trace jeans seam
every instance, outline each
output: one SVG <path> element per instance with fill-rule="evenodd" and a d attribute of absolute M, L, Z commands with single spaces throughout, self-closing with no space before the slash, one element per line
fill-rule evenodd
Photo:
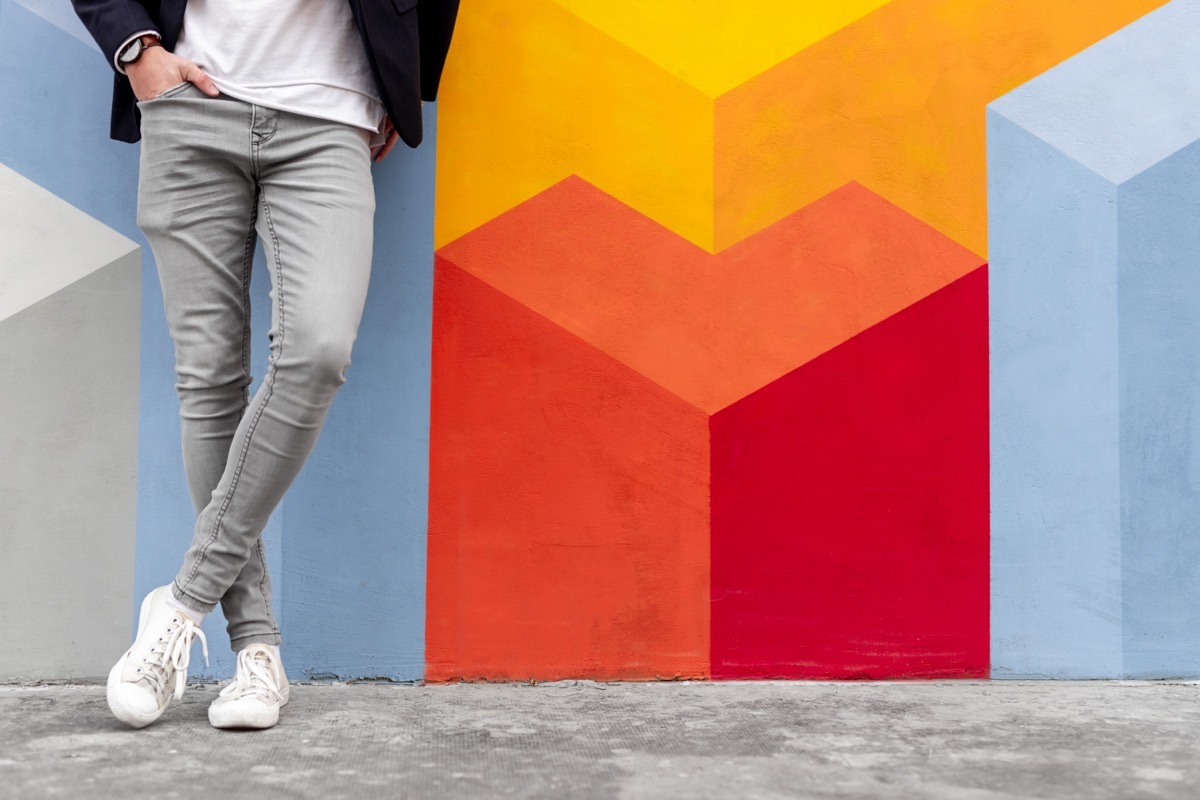
<path fill-rule="evenodd" d="M 251 419 L 232 479 L 231 484 L 217 513 L 210 534 L 197 554 L 195 562 L 181 590 L 191 585 L 206 558 L 207 550 L 218 537 L 221 523 L 239 485 L 242 472 L 257 426 L 273 395 L 279 358 L 282 354 L 285 338 L 285 312 L 283 271 L 278 238 L 272 222 L 265 189 L 260 187 L 260 196 L 268 229 L 272 239 L 274 260 L 276 265 L 277 300 L 279 313 L 278 351 L 270 363 L 264 385 L 264 396 Z"/>
<path fill-rule="evenodd" d="M 254 235 L 254 227 L 257 217 L 258 198 L 256 196 L 251 216 L 251 222 L 243 253 L 243 315 L 242 364 L 244 372 L 248 375 L 250 370 L 249 357 L 249 345 L 251 329 L 250 308 L 250 282 L 252 266 Z M 257 586 L 263 603 L 263 609 L 274 633 L 278 635 L 278 628 L 266 590 L 268 575 L 263 542 L 260 534 L 256 547 L 256 552 L 262 572 L 262 576 Z M 249 399 L 249 383 L 243 389 L 243 415 Z"/>
<path fill-rule="evenodd" d="M 255 228 L 257 217 L 257 196 L 251 211 L 248 231 L 243 250 L 243 269 L 242 278 L 243 294 L 242 298 L 243 316 L 242 346 L 241 348 L 243 375 L 250 376 L 249 349 L 251 326 L 250 281 L 251 277 L 255 236 Z M 243 410 L 239 417 L 239 423 L 249 400 L 249 380 L 242 389 L 243 399 L 242 406 Z"/>
<path fill-rule="evenodd" d="M 265 546 L 260 536 L 256 548 L 262 571 L 262 577 L 258 585 L 259 591 L 263 601 L 264 607 L 273 630 L 278 631 L 278 626 L 265 588 L 268 578 L 267 566 L 264 549 Z"/>

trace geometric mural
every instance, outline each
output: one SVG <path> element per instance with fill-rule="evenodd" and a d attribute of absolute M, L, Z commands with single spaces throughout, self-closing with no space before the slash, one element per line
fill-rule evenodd
<path fill-rule="evenodd" d="M 372 285 L 349 376 L 313 455 L 266 530 L 288 669 L 304 677 L 454 680 L 1030 677 L 1168 677 L 1200 675 L 1200 446 L 1193 420 L 1200 419 L 1200 284 L 1194 278 L 1200 215 L 1200 0 L 895 0 L 608 3 L 598 0 L 477 0 L 462 7 L 438 102 L 425 104 L 430 144 L 375 166 L 377 221 Z M 104 536 L 117 545 L 102 588 L 121 624 L 67 644 L 25 665 L 0 659 L 0 675 L 97 675 L 126 641 L 135 598 L 170 578 L 195 522 L 180 464 L 173 359 L 151 252 L 99 247 L 116 230 L 135 248 L 136 148 L 106 140 L 110 74 L 64 1 L 0 0 L 0 104 L 22 111 L 1 119 L 0 180 L 64 214 L 19 280 L 62 280 L 22 294 L 0 291 L 0 320 L 12 369 L 58 387 L 50 316 L 95 314 L 83 342 L 120 382 L 121 402 L 91 402 L 80 387 L 77 429 L 42 431 L 84 460 L 120 446 L 124 492 L 109 498 Z M 49 526 L 62 534 L 53 570 L 78 580 L 87 550 L 62 503 L 33 528 L 20 497 L 56 485 L 41 468 L 0 473 L 0 565 L 33 563 L 25 530 Z M 48 399 L 0 387 L 0 412 L 20 418 L 56 408 Z M 256 375 L 265 369 L 267 281 L 253 286 Z M 128 283 L 111 306 L 82 290 L 117 274 Z M 5 636 L 22 617 L 19 592 L 0 600 Z M 227 678 L 231 659 L 215 654 L 213 670 L 193 673 Z M 42 52 L 56 53 L 55 69 L 34 69 Z M 20 587 L 25 573 L 0 575 L 0 586 Z M 25 428 L 3 450 L 30 447 Z M 0 259 L 13 248 L 7 221 Z"/>
<path fill-rule="evenodd" d="M 443 94 L 439 137 L 426 633 L 428 679 L 595 677 L 846 678 L 985 676 L 991 667 L 986 104 L 1164 4 L 1159 0 L 1108 0 L 1099 4 L 912 0 L 839 4 L 644 4 L 636 9 L 584 0 L 539 0 L 517 6 L 482 0 L 461 16 Z"/>

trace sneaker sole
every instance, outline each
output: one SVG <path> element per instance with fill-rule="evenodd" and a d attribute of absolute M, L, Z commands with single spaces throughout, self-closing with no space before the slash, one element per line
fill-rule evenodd
<path fill-rule="evenodd" d="M 208 717 L 212 727 L 220 729 L 250 729 L 259 730 L 272 727 L 277 724 L 279 716 L 279 710 L 286 706 L 290 698 L 290 687 L 284 687 L 282 700 L 274 708 L 273 714 L 270 708 L 261 709 L 258 713 L 247 715 L 249 719 L 231 714 L 227 715 L 224 708 L 217 705 L 216 701 L 209 706 Z"/>
<path fill-rule="evenodd" d="M 274 726 L 278 723 L 280 705 L 262 708 L 252 712 L 226 713 L 225 709 L 215 705 L 210 705 L 208 715 L 211 726 L 218 729 L 253 729 L 257 730 L 266 729 Z"/>
<path fill-rule="evenodd" d="M 122 656 L 110 671 L 107 681 L 106 690 L 106 697 L 110 710 L 117 719 L 134 728 L 140 728 L 145 727 L 157 720 L 165 711 L 170 704 L 170 700 L 161 708 L 157 712 L 147 715 L 126 707 L 120 703 L 118 694 L 113 689 L 121 684 L 120 678 L 125 662 L 126 656 Z M 139 613 L 139 621 L 135 641 L 140 636 L 148 617 L 150 604 L 154 593 L 150 593 L 142 602 Z"/>

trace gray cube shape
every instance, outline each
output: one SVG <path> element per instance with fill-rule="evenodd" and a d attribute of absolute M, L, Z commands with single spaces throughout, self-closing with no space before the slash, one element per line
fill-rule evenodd
<path fill-rule="evenodd" d="M 141 259 L 139 246 L 9 168 L 0 165 L 0 680 L 103 677 L 129 641 L 132 606 L 136 503 Z"/>

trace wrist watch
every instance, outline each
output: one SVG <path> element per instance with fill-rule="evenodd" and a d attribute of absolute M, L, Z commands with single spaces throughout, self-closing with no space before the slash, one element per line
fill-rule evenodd
<path fill-rule="evenodd" d="M 157 36 L 148 34 L 135 39 L 126 46 L 118 56 L 118 61 L 124 66 L 128 66 L 136 62 L 144 53 L 148 48 L 157 46 L 161 47 L 162 43 Z"/>

